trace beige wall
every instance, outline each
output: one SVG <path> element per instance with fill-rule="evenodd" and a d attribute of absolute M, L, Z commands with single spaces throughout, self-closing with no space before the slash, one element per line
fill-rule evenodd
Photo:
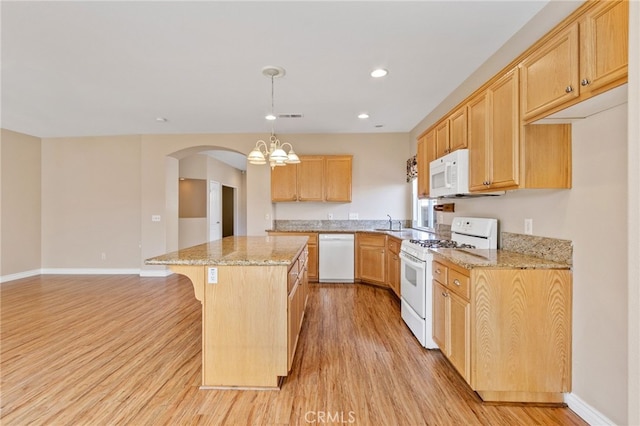
<path fill-rule="evenodd" d="M 0 278 L 16 274 L 36 273 L 40 270 L 41 258 L 41 139 L 2 129 L 0 137 L 1 166 L 0 189 L 1 194 L 0 223 L 1 234 L 0 239 Z"/>
<path fill-rule="evenodd" d="M 125 270 L 138 268 L 140 255 L 140 136 L 121 136 L 115 137 L 57 138 L 42 140 L 42 269 L 118 269 Z"/>

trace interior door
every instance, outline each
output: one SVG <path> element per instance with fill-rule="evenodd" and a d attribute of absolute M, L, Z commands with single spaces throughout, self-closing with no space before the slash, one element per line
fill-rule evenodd
<path fill-rule="evenodd" d="M 218 240 L 222 238 L 222 219 L 221 196 L 221 186 L 219 182 L 214 181 L 210 181 L 209 190 L 209 241 Z"/>

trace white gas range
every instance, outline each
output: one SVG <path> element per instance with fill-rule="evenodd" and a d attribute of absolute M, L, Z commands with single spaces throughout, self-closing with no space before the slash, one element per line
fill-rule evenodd
<path fill-rule="evenodd" d="M 438 348 L 432 337 L 432 264 L 433 256 L 429 248 L 464 248 L 497 249 L 497 219 L 456 217 L 451 224 L 451 240 L 403 240 L 401 246 L 401 316 L 412 332 L 425 348 L 434 349 Z"/>

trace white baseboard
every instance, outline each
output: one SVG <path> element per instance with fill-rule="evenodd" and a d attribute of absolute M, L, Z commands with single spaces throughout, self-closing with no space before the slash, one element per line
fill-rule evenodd
<path fill-rule="evenodd" d="M 564 394 L 564 399 L 569 408 L 573 411 L 591 426 L 612 426 L 616 424 L 594 408 L 589 405 L 574 393 Z"/>
<path fill-rule="evenodd" d="M 42 274 L 40 269 L 35 269 L 37 270 L 26 271 L 18 273 L 6 275 L 4 276 L 0 276 L 0 283 L 2 283 L 30 277 Z"/>
<path fill-rule="evenodd" d="M 160 277 L 164 278 L 173 274 L 171 270 L 167 269 L 151 270 L 145 270 L 130 268 L 119 269 L 117 268 L 110 269 L 104 268 L 45 268 L 0 276 L 0 283 L 46 274 L 57 275 L 62 275 L 66 274 L 71 275 L 138 275 L 141 277 Z"/>
<path fill-rule="evenodd" d="M 170 270 L 168 269 L 165 269 L 161 270 L 141 270 L 140 272 L 140 276 L 143 277 L 166 277 L 171 275 L 174 273 Z"/>
<path fill-rule="evenodd" d="M 42 274 L 50 274 L 59 275 L 63 274 L 76 275 L 132 275 L 130 274 L 136 275 L 140 273 L 140 269 L 124 269 L 112 268 L 114 269 L 106 268 L 44 268 L 40 270 Z"/>

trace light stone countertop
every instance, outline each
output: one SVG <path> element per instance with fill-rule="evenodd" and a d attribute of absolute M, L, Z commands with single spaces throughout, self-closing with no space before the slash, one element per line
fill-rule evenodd
<path fill-rule="evenodd" d="M 398 231 L 394 231 L 377 229 L 323 229 L 303 228 L 297 229 L 278 230 L 268 230 L 265 232 L 277 232 L 281 233 L 294 232 L 302 232 L 324 234 L 332 234 L 365 233 L 384 234 L 395 237 L 402 240 L 411 239 L 423 240 L 432 239 L 449 239 L 449 235 L 440 235 L 433 233 L 410 228 L 404 228 Z"/>
<path fill-rule="evenodd" d="M 232 236 L 187 248 L 145 260 L 145 264 L 152 265 L 206 265 L 253 266 L 290 265 L 307 243 L 309 237 L 301 236 Z"/>
<path fill-rule="evenodd" d="M 450 261 L 467 269 L 481 268 L 514 269 L 571 269 L 571 264 L 556 262 L 542 258 L 505 250 L 475 249 L 450 249 L 438 248 L 436 249 L 430 249 L 434 254 L 439 255 Z"/>

